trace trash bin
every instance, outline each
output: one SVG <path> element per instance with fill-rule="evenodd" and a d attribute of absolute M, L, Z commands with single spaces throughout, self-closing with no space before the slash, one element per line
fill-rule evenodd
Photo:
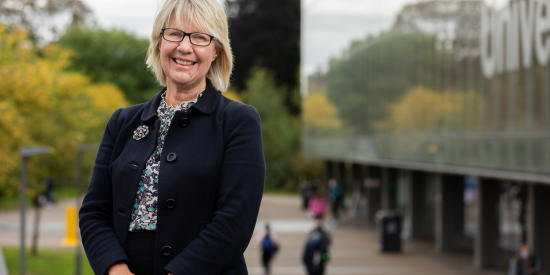
<path fill-rule="evenodd" d="M 401 252 L 401 231 L 402 219 L 399 214 L 392 210 L 381 210 L 376 213 L 375 219 L 378 225 L 380 248 L 380 252 Z"/>

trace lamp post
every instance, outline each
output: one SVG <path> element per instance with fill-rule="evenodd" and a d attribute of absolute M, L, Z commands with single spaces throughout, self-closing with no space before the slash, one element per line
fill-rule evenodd
<path fill-rule="evenodd" d="M 0 242 L 0 275 L 7 275 L 9 274 L 7 269 L 7 265 L 6 264 L 4 255 L 2 250 L 2 246 Z"/>
<path fill-rule="evenodd" d="M 76 189 L 76 199 L 77 211 L 79 211 L 81 204 L 81 200 L 80 196 L 82 184 L 82 156 L 85 151 L 97 150 L 98 146 L 97 144 L 80 144 L 77 149 L 77 160 L 76 162 L 77 166 Z M 75 273 L 77 275 L 81 275 L 81 249 L 80 244 L 76 246 Z M 77 238 L 80 239 L 80 234 L 77 234 Z"/>
<path fill-rule="evenodd" d="M 22 148 L 19 152 L 21 160 L 20 174 L 21 178 L 20 199 L 20 219 L 21 217 L 20 226 L 20 274 L 25 275 L 26 260 L 25 241 L 25 236 L 26 226 L 25 222 L 26 218 L 26 208 L 27 198 L 26 194 L 27 184 L 27 173 L 26 169 L 27 163 L 27 158 L 31 156 L 46 154 L 53 152 L 53 148 L 49 147 L 28 147 L 26 148 Z"/>

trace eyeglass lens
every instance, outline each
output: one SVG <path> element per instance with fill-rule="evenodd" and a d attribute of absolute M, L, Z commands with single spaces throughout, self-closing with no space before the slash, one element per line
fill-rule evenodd
<path fill-rule="evenodd" d="M 189 33 L 190 41 L 193 44 L 197 45 L 206 46 L 210 44 L 211 38 L 211 37 L 205 34 L 199 33 Z M 183 31 L 172 29 L 165 29 L 164 32 L 164 39 L 174 42 L 181 42 L 184 38 L 185 34 Z"/>

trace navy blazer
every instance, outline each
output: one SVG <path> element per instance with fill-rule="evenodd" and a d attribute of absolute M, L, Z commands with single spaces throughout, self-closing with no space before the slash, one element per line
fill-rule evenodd
<path fill-rule="evenodd" d="M 155 275 L 166 274 L 170 271 L 175 275 L 206 274 L 248 274 L 243 254 L 251 239 L 257 218 L 264 187 L 265 173 L 265 163 L 262 147 L 260 116 L 253 107 L 225 97 L 208 83 L 202 97 L 186 112 L 180 111 L 176 112 L 167 134 L 161 159 L 158 190 L 157 224 L 154 255 Z M 92 177 L 79 214 L 79 222 L 84 249 L 95 274 L 105 274 L 110 266 L 117 261 L 129 261 L 124 249 L 132 214 L 133 205 L 142 172 L 156 145 L 157 133 L 160 122 L 157 112 L 163 90 L 148 102 L 115 111 L 108 123 L 97 155 Z M 149 134 L 141 140 L 133 140 L 133 132 L 141 125 L 149 126 Z"/>

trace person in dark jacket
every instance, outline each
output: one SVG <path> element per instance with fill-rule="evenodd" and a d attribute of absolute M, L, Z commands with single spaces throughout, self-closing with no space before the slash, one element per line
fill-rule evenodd
<path fill-rule="evenodd" d="M 273 259 L 279 248 L 278 242 L 275 236 L 271 231 L 269 224 L 266 224 L 264 231 L 260 236 L 259 240 L 261 253 L 262 265 L 264 268 L 264 275 L 270 275 L 270 265 Z"/>
<path fill-rule="evenodd" d="M 331 243 L 331 238 L 329 233 L 323 227 L 323 221 L 322 217 L 316 217 L 316 227 L 308 235 L 304 249 L 302 260 L 305 264 L 308 275 L 323 275 L 325 271 L 325 265 L 329 260 L 329 253 L 328 249 Z"/>
<path fill-rule="evenodd" d="M 522 245 L 518 251 L 516 256 L 510 260 L 510 268 L 508 274 L 515 275 L 535 275 L 540 274 L 540 264 L 538 258 L 532 254 L 528 245 Z"/>
<path fill-rule="evenodd" d="M 313 186 L 310 182 L 306 181 L 304 181 L 300 183 L 299 187 L 301 191 L 302 201 L 302 209 L 307 210 L 309 203 L 310 198 L 312 197 L 314 193 L 313 190 Z"/>
<path fill-rule="evenodd" d="M 232 55 L 229 43 L 227 20 L 223 4 L 216 0 L 166 0 L 155 20 L 146 63 L 164 88 L 148 102 L 115 111 L 108 122 L 97 156 L 91 180 L 79 214 L 79 222 L 83 245 L 92 268 L 97 275 L 127 275 L 248 274 L 243 254 L 252 237 L 264 188 L 265 170 L 259 115 L 253 107 L 225 98 L 221 92 L 227 91 L 232 65 Z"/>
<path fill-rule="evenodd" d="M 339 211 L 341 210 L 339 209 L 343 207 L 343 196 L 341 188 L 336 179 L 332 178 L 328 181 L 329 186 L 331 203 L 331 209 L 333 217 L 333 219 L 331 223 L 333 226 L 338 226 L 340 223 L 340 216 Z"/>

